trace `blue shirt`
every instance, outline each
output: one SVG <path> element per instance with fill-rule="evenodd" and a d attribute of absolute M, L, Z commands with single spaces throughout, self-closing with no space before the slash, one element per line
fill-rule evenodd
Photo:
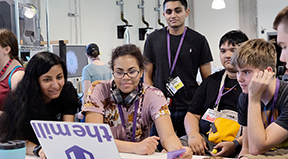
<path fill-rule="evenodd" d="M 97 65 L 90 63 L 83 68 L 82 73 L 82 84 L 84 80 L 92 81 L 91 82 L 91 83 L 98 80 L 108 80 L 112 79 L 112 72 L 108 65 L 107 64 L 103 65 Z"/>

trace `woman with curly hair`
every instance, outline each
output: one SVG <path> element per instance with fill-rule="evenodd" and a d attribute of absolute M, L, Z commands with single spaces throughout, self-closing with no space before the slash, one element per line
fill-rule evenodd
<path fill-rule="evenodd" d="M 132 44 L 127 44 L 113 49 L 110 65 L 113 72 L 114 79 L 109 81 L 97 81 L 93 82 L 87 94 L 86 103 L 85 103 L 82 111 L 86 116 L 85 122 L 96 123 L 106 123 L 110 125 L 117 147 L 120 152 L 141 154 L 147 154 L 149 155 L 154 153 L 159 139 L 166 151 L 180 150 L 179 149 L 185 148 L 186 152 L 181 155 L 181 158 L 187 158 L 191 159 L 192 155 L 191 149 L 188 147 L 183 147 L 179 139 L 174 132 L 166 99 L 162 92 L 158 89 L 141 82 L 140 79 L 142 77 L 146 61 L 139 48 Z M 160 136 L 153 136 L 149 137 L 149 134 L 154 121 Z"/>

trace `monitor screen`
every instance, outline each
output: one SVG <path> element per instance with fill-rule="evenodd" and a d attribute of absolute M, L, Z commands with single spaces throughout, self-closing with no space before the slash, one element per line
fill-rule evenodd
<path fill-rule="evenodd" d="M 86 54 L 85 56 L 86 49 L 86 45 L 75 45 L 67 44 L 66 47 L 66 62 L 68 74 L 68 78 L 74 78 L 81 77 L 82 75 L 82 69 L 88 64 L 88 60 Z M 59 52 L 59 46 L 58 44 L 56 45 L 51 45 L 51 51 L 56 54 L 60 57 Z"/>

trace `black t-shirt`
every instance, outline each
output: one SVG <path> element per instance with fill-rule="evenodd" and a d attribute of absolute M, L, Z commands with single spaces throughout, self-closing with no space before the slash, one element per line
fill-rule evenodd
<path fill-rule="evenodd" d="M 60 96 L 56 99 L 54 99 L 50 102 L 43 106 L 42 114 L 39 114 L 35 116 L 31 119 L 27 119 L 27 122 L 25 122 L 25 133 L 26 139 L 36 144 L 40 144 L 35 134 L 31 125 L 30 124 L 30 120 L 41 120 L 58 121 L 62 121 L 63 119 L 63 115 L 74 115 L 77 111 L 77 107 L 79 107 L 78 101 L 77 100 L 78 96 L 76 91 L 71 82 L 67 82 L 67 83 L 63 89 Z"/>
<path fill-rule="evenodd" d="M 193 114 L 200 115 L 201 117 L 204 115 L 208 108 L 213 109 L 218 96 L 221 80 L 225 70 L 221 70 L 223 71 L 216 72 L 205 79 L 197 90 L 188 109 L 189 112 Z M 242 90 L 237 81 L 237 79 L 231 79 L 226 75 L 225 81 L 224 84 L 225 86 L 223 92 L 224 93 L 234 86 L 236 85 L 236 87 L 232 90 L 226 94 L 222 96 L 219 104 L 218 111 L 225 109 L 236 111 L 237 111 L 237 106 L 238 98 Z M 199 123 L 200 132 L 205 135 L 210 129 L 210 122 L 201 119 Z"/>
<path fill-rule="evenodd" d="M 288 83 L 284 82 L 285 81 L 280 81 L 279 91 L 277 99 L 277 103 L 274 110 L 274 114 L 273 119 L 276 119 L 274 122 L 288 131 L 288 88 L 286 89 L 284 88 L 288 87 Z M 241 93 L 239 97 L 238 108 L 238 121 L 240 125 L 247 126 L 248 105 L 248 94 Z M 268 103 L 266 107 L 266 111 L 268 120 L 269 121 L 268 125 L 272 123 L 270 123 L 272 115 L 271 113 L 272 105 L 274 98 L 274 96 Z M 264 108 L 265 106 L 261 101 L 261 110 L 263 111 L 262 115 L 265 115 L 263 118 L 265 121 L 266 117 L 266 116 L 264 112 Z M 278 115 L 278 116 L 276 115 L 277 113 Z"/>
<path fill-rule="evenodd" d="M 191 29 L 187 28 L 186 35 L 185 35 L 178 59 L 174 70 L 171 76 L 175 77 L 179 76 L 185 86 L 179 90 L 172 99 L 172 105 L 171 109 L 184 110 L 190 105 L 191 101 L 196 90 L 199 87 L 196 78 L 200 65 L 207 63 L 213 60 L 209 46 L 208 42 L 204 36 Z M 158 88 L 167 96 L 166 84 L 170 71 L 168 59 L 167 44 L 167 26 L 150 34 L 145 42 L 144 50 L 144 54 L 153 65 L 153 80 L 154 86 Z M 181 37 L 183 35 L 176 36 L 170 35 L 171 53 L 171 67 L 172 67 Z"/>

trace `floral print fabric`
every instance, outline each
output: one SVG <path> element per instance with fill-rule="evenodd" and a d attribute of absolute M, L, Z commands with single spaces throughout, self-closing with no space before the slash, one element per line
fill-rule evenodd
<path fill-rule="evenodd" d="M 94 112 L 99 113 L 103 115 L 103 122 L 110 125 L 111 130 L 115 139 L 131 141 L 133 130 L 133 120 L 135 108 L 135 102 L 129 107 L 125 107 L 124 105 L 120 105 L 123 113 L 125 125 L 125 129 L 123 128 L 120 115 L 118 108 L 118 104 L 112 101 L 111 94 L 111 86 L 112 80 L 108 81 L 97 81 L 93 82 L 87 94 L 87 98 L 83 108 L 82 107 L 82 112 Z M 139 98 L 139 104 L 137 112 L 136 125 L 136 130 L 135 141 L 141 141 L 147 137 L 148 137 L 154 120 L 161 116 L 166 115 L 170 115 L 169 109 L 167 105 L 167 102 L 162 92 L 158 89 L 152 86 L 147 85 L 143 83 L 142 93 Z"/>

